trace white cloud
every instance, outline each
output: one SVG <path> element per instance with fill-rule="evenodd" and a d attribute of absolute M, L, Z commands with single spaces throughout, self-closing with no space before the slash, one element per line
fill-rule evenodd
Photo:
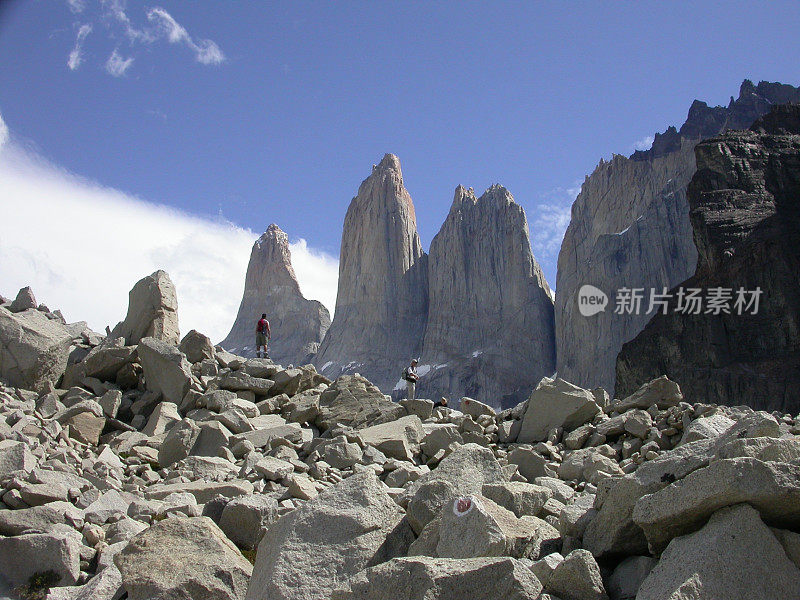
<path fill-rule="evenodd" d="M 150 21 L 156 23 L 170 43 L 177 44 L 183 43 L 195 53 L 196 60 L 205 65 L 222 63 L 225 59 L 224 53 L 214 41 L 207 39 L 203 39 L 195 42 L 184 27 L 179 24 L 166 10 L 160 7 L 155 7 L 148 12 L 147 16 Z"/>
<path fill-rule="evenodd" d="M 70 10 L 74 13 L 80 13 L 84 11 L 86 7 L 86 0 L 67 0 Z"/>
<path fill-rule="evenodd" d="M 634 142 L 633 146 L 634 150 L 638 150 L 645 151 L 649 149 L 652 145 L 654 140 L 654 136 L 650 135 L 643 138 L 635 142 Z"/>
<path fill-rule="evenodd" d="M 87 36 L 92 32 L 92 26 L 89 24 L 84 24 L 79 29 L 76 38 L 75 44 L 71 52 L 70 52 L 67 64 L 70 70 L 74 70 L 78 69 L 83 60 L 82 53 L 83 45 Z"/>
<path fill-rule="evenodd" d="M 134 57 L 124 58 L 119 54 L 117 49 L 115 49 L 109 57 L 105 65 L 106 72 L 115 77 L 119 77 L 123 76 L 134 61 Z"/>
<path fill-rule="evenodd" d="M 571 218 L 571 206 L 581 189 L 577 185 L 566 189 L 560 188 L 554 191 L 554 198 L 547 202 L 538 204 L 529 226 L 531 237 L 532 248 L 535 256 L 540 263 L 552 259 L 557 258 L 563 238 Z"/>
<path fill-rule="evenodd" d="M 106 7 L 107 13 L 109 15 L 121 25 L 126 35 L 132 43 L 138 41 L 149 43 L 155 40 L 153 33 L 143 29 L 139 29 L 133 26 L 126 12 L 126 5 L 125 0 L 101 0 L 102 4 Z"/>
<path fill-rule="evenodd" d="M 68 321 L 86 320 L 97 332 L 114 325 L 126 315 L 128 292 L 136 281 L 160 268 L 168 271 L 177 288 L 181 331 L 200 330 L 217 342 L 225 337 L 236 316 L 251 246 L 258 236 L 251 231 L 217 220 L 203 219 L 156 204 L 152 204 L 69 173 L 12 143 L 7 141 L 0 149 L 0 242 L 0 294 L 13 297 L 22 286 L 31 285 L 38 301 L 63 312 Z M 332 258 L 310 249 L 303 239 L 292 245 L 294 264 L 303 291 L 327 305 L 335 295 L 338 266 Z"/>
<path fill-rule="evenodd" d="M 172 44 L 184 45 L 190 49 L 199 63 L 206 65 L 219 65 L 225 61 L 225 54 L 215 41 L 208 39 L 194 39 L 183 26 L 178 23 L 164 8 L 156 7 L 147 10 L 146 15 L 151 26 L 137 27 L 129 16 L 125 0 L 100 0 L 101 9 L 98 18 L 109 38 L 119 41 L 121 33 L 127 38 L 132 48 L 140 44 L 150 45 L 160 39 L 166 39 Z M 76 70 L 83 61 L 82 49 L 85 38 L 92 30 L 92 26 L 88 24 L 81 27 L 75 45 L 68 58 L 69 69 Z M 123 59 L 116 49 L 106 63 L 106 71 L 113 76 L 120 77 L 131 65 L 135 57 Z M 74 13 L 83 13 L 86 8 L 86 0 L 66 0 Z"/>
<path fill-rule="evenodd" d="M 0 115 L 0 151 L 6 144 L 10 138 L 10 134 L 7 126 L 2 118 L 2 115 Z"/>
<path fill-rule="evenodd" d="M 329 311 L 332 318 L 334 312 L 338 281 L 338 259 L 324 252 L 309 248 L 305 239 L 301 238 L 295 242 L 290 243 L 290 249 L 292 265 L 300 285 L 301 291 L 306 298 L 320 301 Z"/>

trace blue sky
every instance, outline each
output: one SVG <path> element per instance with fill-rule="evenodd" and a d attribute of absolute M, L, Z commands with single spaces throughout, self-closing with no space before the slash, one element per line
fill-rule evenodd
<path fill-rule="evenodd" d="M 345 211 L 360 182 L 387 151 L 398 155 L 415 205 L 421 239 L 426 250 L 448 211 L 456 184 L 471 186 L 479 193 L 495 182 L 505 185 L 527 211 L 535 252 L 552 287 L 557 253 L 575 193 L 601 157 L 632 153 L 635 144 L 684 119 L 693 98 L 725 105 L 745 78 L 800 84 L 800 5 L 796 2 L 491 2 L 133 2 L 89 0 L 14 0 L 0 3 L 0 115 L 15 149 L 50 172 L 64 174 L 78 203 L 81 188 L 107 190 L 218 224 L 229 222 L 252 237 L 276 221 L 298 245 L 303 239 L 314 268 L 335 268 Z M 0 293 L 13 294 L 28 272 L 18 265 L 13 273 L 0 269 Z M 222 291 L 238 304 L 242 283 L 232 276 Z M 15 211 L 14 190 L 0 191 L 0 209 Z M 33 228 L 28 243 L 41 248 L 50 243 Z M 216 248 L 220 252 L 248 252 L 249 243 Z M 29 279 L 49 287 L 31 260 Z M 12 226 L 0 224 L 0 253 Z M 331 280 L 308 282 L 309 295 Z M 235 257 L 235 271 L 247 260 Z M 182 265 L 189 273 L 203 266 Z M 107 227 L 95 218 L 95 231 Z"/>

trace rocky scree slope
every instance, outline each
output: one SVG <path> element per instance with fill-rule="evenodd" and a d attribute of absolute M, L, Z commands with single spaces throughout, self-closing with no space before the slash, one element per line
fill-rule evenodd
<path fill-rule="evenodd" d="M 243 296 L 235 321 L 227 337 L 221 342 L 220 346 L 245 357 L 256 357 L 255 326 L 261 315 L 266 313 L 271 325 L 272 337 L 269 343 L 269 354 L 277 362 L 287 364 L 305 364 L 318 351 L 319 345 L 330 325 L 330 316 L 328 311 L 319 301 L 306 299 L 302 294 L 292 266 L 287 234 L 275 224 L 271 224 L 260 238 L 254 243 L 248 265 Z"/>
<path fill-rule="evenodd" d="M 624 394 L 636 387 L 636 380 L 664 372 L 688 393 L 717 403 L 736 404 L 745 400 L 752 407 L 796 412 L 800 406 L 800 282 L 800 105 L 780 105 L 753 124 L 749 131 L 732 131 L 696 145 L 697 169 L 687 191 L 699 259 L 694 276 L 679 284 L 683 289 L 728 289 L 731 296 L 729 312 L 685 314 L 678 311 L 676 289 L 671 290 L 673 297 L 667 314 L 658 314 L 636 338 L 623 346 L 617 361 L 617 387 Z M 735 309 L 736 295 L 737 290 L 761 290 L 757 312 Z"/>
<path fill-rule="evenodd" d="M 155 336 L 131 344 L 83 330 L 73 338 L 66 372 L 46 379 L 38 392 L 20 383 L 0 385 L 0 575 L 16 586 L 50 577 L 49 600 L 299 599 L 394 599 L 400 590 L 408 600 L 563 600 L 731 598 L 766 599 L 800 597 L 800 419 L 791 415 L 691 402 L 676 383 L 662 376 L 615 400 L 602 390 L 586 390 L 559 379 L 543 379 L 524 403 L 499 413 L 475 400 L 462 405 L 463 412 L 433 406 L 431 400 L 392 402 L 365 378 L 348 374 L 331 381 L 308 366 L 286 369 L 267 360 L 238 357 L 215 346 L 199 332 L 189 332 L 177 346 Z M 56 313 L 2 301 L 1 315 L 33 324 L 32 312 Z M 11 340 L 0 328 L 0 341 L 5 349 Z"/>
<path fill-rule="evenodd" d="M 672 127 L 656 135 L 651 150 L 636 152 L 628 158 L 615 154 L 610 161 L 602 160 L 593 174 L 587 177 L 573 205 L 571 219 L 559 253 L 557 276 L 556 321 L 557 369 L 560 376 L 585 387 L 602 387 L 613 393 L 615 382 L 615 360 L 624 343 L 634 338 L 650 320 L 645 302 L 639 314 L 613 314 L 615 295 L 621 288 L 670 289 L 693 275 L 697 260 L 697 250 L 693 242 L 686 187 L 696 170 L 694 147 L 699 141 L 731 129 L 745 129 L 774 105 L 800 101 L 800 89 L 777 83 L 760 82 L 757 86 L 746 79 L 741 86 L 738 98 L 725 107 L 711 107 L 697 100 L 692 104 L 686 121 L 679 131 Z M 578 312 L 577 295 L 581 287 L 587 284 L 600 288 L 609 296 L 610 304 L 606 311 L 587 318 Z"/>

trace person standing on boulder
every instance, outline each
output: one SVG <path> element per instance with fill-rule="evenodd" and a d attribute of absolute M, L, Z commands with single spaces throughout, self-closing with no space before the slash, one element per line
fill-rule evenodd
<path fill-rule="evenodd" d="M 406 381 L 407 389 L 407 397 L 410 401 L 415 399 L 415 389 L 419 376 L 416 371 L 416 366 L 418 363 L 417 359 L 412 359 L 409 367 L 406 368 L 403 373 L 403 377 Z"/>
<path fill-rule="evenodd" d="M 262 314 L 261 319 L 258 321 L 256 329 L 256 355 L 260 358 L 262 357 L 261 349 L 263 346 L 263 358 L 269 358 L 267 350 L 267 345 L 271 335 L 270 326 L 269 322 L 266 318 L 266 314 Z"/>

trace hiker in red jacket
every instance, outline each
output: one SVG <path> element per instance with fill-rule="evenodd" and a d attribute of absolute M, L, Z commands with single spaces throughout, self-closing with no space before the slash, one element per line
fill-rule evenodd
<path fill-rule="evenodd" d="M 262 314 L 261 319 L 258 321 L 256 329 L 256 346 L 257 348 L 256 353 L 257 357 L 269 358 L 267 350 L 267 345 L 271 335 L 270 326 L 269 322 L 266 318 L 266 314 Z M 263 357 L 261 352 L 263 346 Z"/>

